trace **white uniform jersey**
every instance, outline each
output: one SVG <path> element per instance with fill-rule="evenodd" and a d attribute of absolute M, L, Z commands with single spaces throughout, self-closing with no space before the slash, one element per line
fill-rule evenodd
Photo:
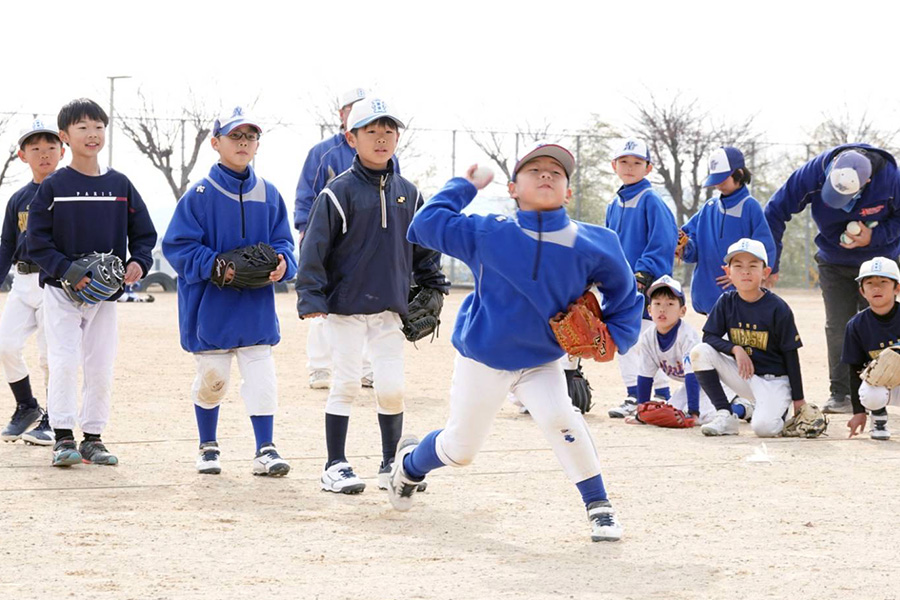
<path fill-rule="evenodd" d="M 661 370 L 671 379 L 684 383 L 686 374 L 692 372 L 690 364 L 689 354 L 692 348 L 701 342 L 701 338 L 695 329 L 682 319 L 679 325 L 675 342 L 664 352 L 660 347 L 655 326 L 642 332 L 638 345 L 640 352 L 640 358 L 639 375 L 645 377 L 653 377 L 657 370 Z"/>

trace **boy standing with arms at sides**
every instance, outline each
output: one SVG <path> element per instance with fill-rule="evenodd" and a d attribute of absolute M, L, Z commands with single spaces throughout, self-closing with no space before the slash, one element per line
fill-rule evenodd
<path fill-rule="evenodd" d="M 692 350 L 690 356 L 695 376 L 717 410 L 714 420 L 701 427 L 701 432 L 708 436 L 738 435 L 738 419 L 749 419 L 754 433 L 760 437 L 773 437 L 781 435 L 784 425 L 784 416 L 792 403 L 796 414 L 804 403 L 801 371 L 798 350 L 802 345 L 791 308 L 782 299 L 760 285 L 770 272 L 767 252 L 760 241 L 743 238 L 730 246 L 724 259 L 730 279 L 736 289 L 724 293 L 715 304 L 703 328 L 703 342 Z M 740 397 L 735 404 L 730 404 L 722 387 L 722 381 Z M 755 403 L 751 409 L 742 399 Z"/>
<path fill-rule="evenodd" d="M 30 207 L 27 230 L 28 250 L 33 260 L 41 267 L 40 282 L 44 288 L 43 307 L 49 366 L 48 412 L 55 437 L 53 466 L 69 466 L 81 462 L 115 466 L 119 460 L 106 449 L 100 438 L 109 418 L 113 372 L 117 341 L 116 302 L 122 290 L 95 304 L 76 305 L 62 289 L 63 281 L 77 291 L 91 282 L 89 277 L 73 280 L 75 258 L 91 252 L 111 252 L 125 264 L 124 283 L 131 284 L 145 276 L 153 261 L 151 252 L 158 238 L 143 199 L 126 176 L 110 168 L 101 169 L 97 158 L 104 145 L 108 117 L 102 108 L 92 100 L 81 98 L 66 104 L 57 116 L 60 140 L 69 145 L 72 158 L 69 166 L 50 175 L 41 184 Z M 77 411 L 78 360 L 82 362 L 84 385 L 81 411 Z M 78 424 L 85 439 L 76 447 L 73 430 Z"/>
<path fill-rule="evenodd" d="M 883 257 L 877 257 L 862 263 L 857 280 L 860 293 L 870 306 L 859 313 L 848 322 L 843 345 L 842 362 L 849 366 L 850 376 L 849 385 L 854 416 L 847 422 L 851 437 L 863 430 L 866 424 L 866 409 L 872 412 L 871 438 L 877 440 L 890 440 L 890 432 L 887 426 L 888 416 L 886 408 L 888 404 L 900 405 L 900 387 L 891 388 L 871 385 L 861 380 L 860 373 L 868 363 L 879 355 L 885 348 L 900 343 L 900 312 L 896 297 L 900 290 L 900 271 L 896 261 Z"/>
<path fill-rule="evenodd" d="M 526 407 L 548 441 L 566 473 L 581 493 L 591 525 L 593 542 L 620 540 L 623 531 L 609 502 L 600 470 L 600 460 L 581 413 L 573 411 L 560 358 L 564 353 L 551 330 L 549 319 L 572 304 L 590 286 L 596 285 L 602 296 L 601 312 L 617 347 L 627 351 L 637 342 L 644 302 L 615 234 L 606 228 L 570 221 L 563 206 L 572 193 L 568 185 L 576 164 L 571 152 L 556 144 L 539 144 L 517 161 L 508 190 L 519 206 L 515 220 L 500 216 L 465 216 L 460 213 L 492 179 L 492 174 L 479 175 L 476 164 L 470 167 L 465 178 L 454 178 L 419 211 L 410 228 L 408 239 L 465 261 L 476 279 L 475 291 L 464 300 L 456 319 L 452 342 L 457 351 L 450 393 L 450 415 L 445 429 L 430 432 L 421 442 L 411 436 L 400 443 L 390 482 L 390 499 L 396 510 L 410 510 L 415 491 L 430 471 L 445 466 L 470 465 L 487 438 L 494 417 L 510 391 Z"/>
<path fill-rule="evenodd" d="M 744 156 L 736 147 L 721 147 L 710 154 L 709 161 L 709 175 L 703 187 L 715 187 L 721 195 L 706 202 L 701 208 L 682 228 L 689 240 L 677 257 L 688 263 L 696 263 L 691 286 L 692 306 L 697 313 L 707 315 L 723 291 L 733 286 L 725 273 L 722 259 L 728 251 L 729 246 L 741 238 L 755 239 L 763 243 L 768 256 L 775 256 L 775 243 L 760 204 L 750 194 L 748 187 L 752 176 L 745 164 Z"/>
<path fill-rule="evenodd" d="M 219 474 L 221 469 L 217 430 L 220 403 L 227 393 L 232 357 L 236 357 L 242 378 L 241 395 L 252 424 L 256 441 L 256 453 L 251 467 L 254 475 L 279 477 L 288 474 L 290 466 L 278 453 L 273 442 L 274 416 L 277 409 L 277 384 L 272 347 L 280 341 L 273 286 L 254 288 L 230 287 L 234 272 L 222 272 L 221 254 L 241 247 L 263 243 L 270 245 L 278 255 L 278 267 L 268 275 L 271 283 L 291 278 L 296 272 L 288 211 L 277 189 L 270 183 L 256 176 L 251 164 L 259 148 L 261 127 L 238 106 L 230 116 L 217 119 L 213 126 L 211 145 L 220 157 L 207 176 L 189 189 L 179 202 L 163 240 L 163 252 L 178 274 L 179 327 L 182 347 L 196 356 L 197 372 L 192 391 L 200 442 L 196 467 L 200 474 Z"/>
<path fill-rule="evenodd" d="M 374 368 L 374 385 L 382 444 L 382 461 L 379 471 L 379 486 L 385 488 L 403 425 L 404 336 L 401 330 L 401 315 L 407 314 L 411 272 L 417 285 L 445 294 L 450 286 L 440 270 L 440 254 L 407 242 L 406 232 L 423 200 L 416 186 L 395 173 L 392 159 L 403 123 L 385 100 L 373 97 L 355 103 L 348 116 L 347 142 L 358 151 L 351 167 L 326 186 L 314 204 L 301 249 L 297 284 L 299 317 L 303 319 L 323 317 L 332 350 L 333 381 L 325 409 L 327 460 L 321 479 L 322 490 L 353 495 L 365 490 L 365 483 L 355 474 L 344 453 L 352 403 L 359 393 L 363 350 L 367 344 Z"/>
<path fill-rule="evenodd" d="M 39 268 L 30 258 L 25 244 L 28 210 L 35 193 L 44 179 L 55 170 L 65 152 L 56 130 L 45 126 L 41 120 L 35 120 L 29 129 L 22 133 L 18 141 L 18 157 L 30 166 L 33 180 L 15 193 L 8 202 L 0 242 L 0 281 L 4 281 L 12 265 L 16 266 L 16 274 L 0 322 L 0 360 L 17 405 L 13 416 L 0 435 L 4 441 L 15 441 L 21 437 L 28 443 L 39 445 L 53 445 L 53 438 L 46 411 L 42 411 L 33 395 L 28 369 L 21 354 L 27 338 L 36 333 L 40 364 L 46 386 L 48 379 L 46 339 L 43 330 L 42 299 L 43 293 L 39 285 Z M 25 431 L 39 419 L 39 425 L 31 431 Z"/>
<path fill-rule="evenodd" d="M 654 190 L 647 177 L 652 170 L 649 148 L 645 142 L 633 139 L 625 141 L 612 160 L 612 168 L 623 184 L 619 189 L 615 198 L 607 207 L 606 226 L 618 234 L 622 247 L 636 279 L 638 289 L 642 294 L 659 277 L 672 274 L 677 236 L 677 229 L 673 214 Z M 622 404 L 608 411 L 611 418 L 623 418 L 635 414 L 637 404 L 637 378 L 640 359 L 639 351 L 621 354 L 617 360 L 626 390 L 626 398 Z M 654 379 L 656 395 L 664 400 L 670 399 L 670 391 L 665 377 L 660 371 Z M 652 329 L 651 322 L 645 312 L 642 331 Z"/>

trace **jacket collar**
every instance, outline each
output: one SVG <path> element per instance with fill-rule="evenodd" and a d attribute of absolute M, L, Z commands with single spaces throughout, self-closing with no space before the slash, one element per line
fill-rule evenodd
<path fill-rule="evenodd" d="M 222 188 L 231 193 L 236 194 L 244 193 L 245 194 L 256 187 L 257 179 L 252 166 L 247 165 L 250 172 L 249 177 L 245 180 L 241 180 L 228 173 L 218 162 L 211 167 L 209 174 L 209 178 L 219 185 Z"/>
<path fill-rule="evenodd" d="M 524 229 L 547 232 L 560 230 L 566 227 L 571 223 L 565 208 L 561 207 L 560 208 L 548 211 L 534 211 L 518 210 L 516 214 L 519 225 Z"/>
<path fill-rule="evenodd" d="M 350 169 L 356 176 L 373 185 L 380 185 L 381 179 L 380 173 L 367 168 L 361 162 L 358 154 L 355 155 Z M 388 162 L 386 167 L 387 173 L 385 180 L 386 185 L 390 181 L 394 171 L 394 163 L 392 157 Z"/>
<path fill-rule="evenodd" d="M 635 184 L 625 185 L 621 186 L 617 191 L 617 195 L 623 202 L 628 201 L 647 189 L 652 187 L 651 183 L 645 178 Z"/>
<path fill-rule="evenodd" d="M 746 185 L 744 185 L 729 196 L 720 196 L 719 200 L 721 204 L 726 210 L 733 207 L 745 199 L 750 196 L 749 190 Z"/>

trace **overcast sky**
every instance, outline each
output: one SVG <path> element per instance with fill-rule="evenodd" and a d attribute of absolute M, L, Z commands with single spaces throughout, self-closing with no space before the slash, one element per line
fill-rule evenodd
<path fill-rule="evenodd" d="M 314 105 L 324 106 L 334 94 L 354 86 L 373 88 L 397 103 L 415 126 L 446 130 L 462 127 L 507 129 L 547 122 L 562 130 L 584 127 L 593 113 L 621 127 L 630 121 L 630 99 L 678 93 L 698 97 L 721 119 L 740 119 L 753 113 L 767 141 L 799 142 L 827 111 L 868 112 L 881 127 L 895 127 L 900 99 L 894 42 L 900 9 L 888 2 L 601 2 L 309 2 L 160 1 L 149 3 L 95 1 L 81 4 L 53 1 L 39 4 L 3 3 L 0 36 L 7 51 L 0 91 L 0 112 L 55 114 L 64 102 L 85 94 L 108 106 L 110 75 L 131 75 L 116 84 L 116 111 L 134 112 L 139 88 L 154 100 L 160 112 L 176 116 L 189 88 L 212 104 L 229 108 L 258 99 L 255 113 L 264 120 L 287 123 L 262 140 L 257 165 L 260 175 L 274 182 L 292 208 L 294 189 L 307 149 L 318 140 Z M 115 167 L 130 176 L 151 207 L 162 230 L 175 202 L 163 179 L 117 130 L 115 137 Z M 434 132 L 416 143 L 435 146 L 435 155 L 449 154 L 449 136 Z M 13 142 L 30 118 L 24 115 L 5 132 L 3 146 Z M 207 171 L 215 156 L 206 149 L 193 178 Z M 472 149 L 462 149 L 458 166 L 479 160 Z M 434 178 L 446 179 L 449 169 L 442 163 Z M 0 194 L 7 198 L 16 188 L 4 184 Z M 25 182 L 19 169 L 16 187 Z"/>

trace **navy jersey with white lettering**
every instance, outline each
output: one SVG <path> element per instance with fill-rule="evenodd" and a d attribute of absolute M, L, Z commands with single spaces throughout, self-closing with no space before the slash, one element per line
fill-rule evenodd
<path fill-rule="evenodd" d="M 884 348 L 900 343 L 900 313 L 897 302 L 887 315 L 876 315 L 869 307 L 858 313 L 848 322 L 845 335 L 841 361 L 849 365 L 865 365 L 877 356 Z"/>
<path fill-rule="evenodd" d="M 29 207 L 39 184 L 31 181 L 12 195 L 7 205 L 2 228 L 2 237 L 0 237 L 0 283 L 5 279 L 12 264 L 20 261 L 31 262 L 25 245 L 27 219 Z"/>
<path fill-rule="evenodd" d="M 791 309 L 784 300 L 765 288 L 761 299 L 753 303 L 743 300 L 735 290 L 725 292 L 714 305 L 703 328 L 704 333 L 719 337 L 727 336 L 731 343 L 743 347 L 753 362 L 755 374 L 781 376 L 788 375 L 785 353 L 800 348 L 802 344 Z"/>

